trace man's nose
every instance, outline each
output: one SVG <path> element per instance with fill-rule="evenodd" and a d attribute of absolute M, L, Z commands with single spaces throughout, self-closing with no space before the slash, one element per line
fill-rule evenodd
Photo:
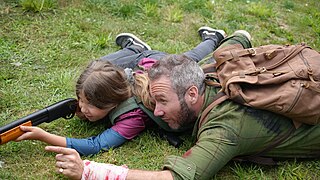
<path fill-rule="evenodd" d="M 154 114 L 155 116 L 159 116 L 160 117 L 164 115 L 164 111 L 160 109 L 162 108 L 158 105 L 156 105 L 154 110 Z"/>

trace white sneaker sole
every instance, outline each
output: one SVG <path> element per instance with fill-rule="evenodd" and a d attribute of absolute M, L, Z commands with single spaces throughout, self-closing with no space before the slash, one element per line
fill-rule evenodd
<path fill-rule="evenodd" d="M 250 41 L 252 37 L 251 37 L 250 33 L 244 30 L 238 30 L 233 33 L 234 34 L 241 34 L 245 36 L 246 36 Z"/>
<path fill-rule="evenodd" d="M 219 30 L 211 28 L 211 27 L 210 27 L 205 26 L 201 27 L 197 30 L 199 31 L 197 32 L 206 30 L 209 31 L 214 31 L 220 33 L 224 38 L 228 36 L 227 35 L 224 30 Z"/>
<path fill-rule="evenodd" d="M 130 33 L 121 33 L 117 35 L 116 38 L 116 39 L 121 36 L 127 36 L 133 39 L 137 42 L 141 44 L 147 48 L 147 50 L 152 50 L 150 46 L 144 42 L 136 36 Z"/>

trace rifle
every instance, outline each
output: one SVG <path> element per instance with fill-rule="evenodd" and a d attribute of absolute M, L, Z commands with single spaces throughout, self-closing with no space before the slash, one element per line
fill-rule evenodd
<path fill-rule="evenodd" d="M 155 132 L 158 133 L 158 134 L 161 138 L 166 139 L 169 143 L 171 145 L 175 147 L 175 148 L 179 148 L 183 143 L 183 140 L 180 138 L 178 133 L 169 132 L 164 130 L 161 128 L 158 129 L 157 128 Z"/>
<path fill-rule="evenodd" d="M 25 132 L 21 131 L 19 126 L 23 125 L 24 126 L 36 126 L 40 124 L 45 122 L 48 123 L 52 121 L 60 118 L 69 119 L 73 118 L 77 109 L 77 100 L 73 98 L 70 98 L 63 100 L 53 104 L 45 108 L 35 112 L 22 118 L 12 122 L 2 127 L 0 127 L 0 145 L 4 144 L 10 141 L 15 139 L 24 133 Z"/>

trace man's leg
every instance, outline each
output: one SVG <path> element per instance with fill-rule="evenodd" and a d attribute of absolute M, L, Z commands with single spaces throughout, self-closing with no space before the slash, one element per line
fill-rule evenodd
<path fill-rule="evenodd" d="M 242 45 L 244 49 L 248 48 L 252 48 L 251 41 L 250 43 L 251 37 L 251 36 L 247 31 L 243 30 L 237 30 L 229 37 L 224 39 L 221 43 L 221 44 L 218 49 L 222 48 L 229 45 L 238 44 Z"/>
<path fill-rule="evenodd" d="M 202 42 L 196 46 L 196 47 L 191 50 L 184 53 L 184 55 L 185 55 L 197 62 L 201 61 L 202 60 L 214 51 L 218 46 L 221 41 L 226 37 L 226 33 L 222 30 L 218 30 L 208 27 L 200 27 L 198 31 L 199 34 L 202 39 Z"/>

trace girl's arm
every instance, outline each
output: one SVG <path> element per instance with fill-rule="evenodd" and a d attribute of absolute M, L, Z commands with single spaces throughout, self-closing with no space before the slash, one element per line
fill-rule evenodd
<path fill-rule="evenodd" d="M 66 138 L 64 137 L 52 134 L 38 127 L 32 126 L 20 126 L 20 129 L 25 132 L 25 133 L 18 137 L 15 141 L 30 140 L 38 140 L 49 144 L 52 145 L 66 147 Z"/>
<path fill-rule="evenodd" d="M 99 135 L 95 137 L 91 137 L 86 139 L 82 139 L 68 138 L 52 134 L 38 127 L 30 126 L 20 126 L 20 129 L 25 132 L 25 133 L 18 137 L 15 141 L 30 140 L 37 140 L 56 146 L 67 147 L 72 148 L 78 151 L 82 155 L 86 155 L 95 154 L 102 150 L 107 150 L 112 147 L 116 147 L 122 144 L 128 140 L 112 129 L 108 129 Z"/>
<path fill-rule="evenodd" d="M 145 122 L 149 117 L 140 109 L 135 109 L 124 114 L 120 115 L 115 124 L 109 129 L 100 134 L 100 135 L 83 139 L 67 138 L 67 147 L 72 148 L 78 151 L 80 155 L 85 155 L 96 154 L 102 150 L 106 151 L 113 147 L 117 147 L 140 134 L 145 128 Z"/>
<path fill-rule="evenodd" d="M 66 139 L 68 148 L 72 148 L 76 150 L 77 150 L 80 155 L 85 155 L 96 154 L 100 152 L 100 150 L 105 150 L 105 151 L 111 148 L 120 146 L 121 145 L 127 141 L 127 139 L 126 139 L 117 132 L 110 128 L 106 130 L 102 133 L 97 136 L 90 137 L 85 139 L 67 138 Z"/>

